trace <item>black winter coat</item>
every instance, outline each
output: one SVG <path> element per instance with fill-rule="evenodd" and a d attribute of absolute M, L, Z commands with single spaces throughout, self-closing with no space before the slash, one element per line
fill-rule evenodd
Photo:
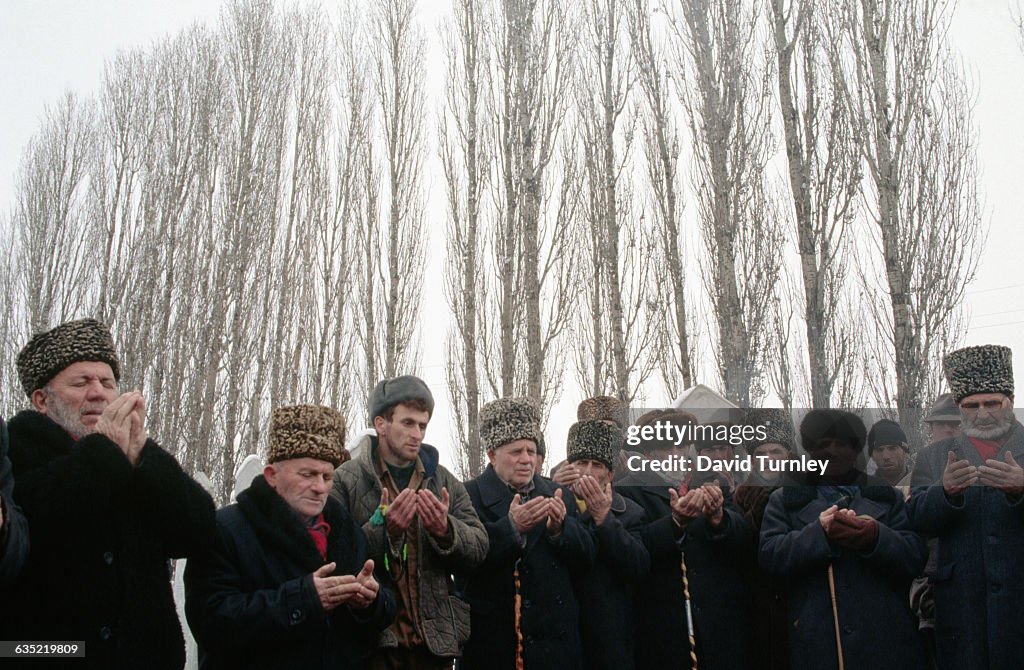
<path fill-rule="evenodd" d="M 16 482 L 15 495 L 30 525 L 31 555 L 7 611 L 18 617 L 6 639 L 85 641 L 86 659 L 82 667 L 169 669 L 182 669 L 185 660 L 184 641 L 172 594 L 170 559 L 186 557 L 209 548 L 214 536 L 214 506 L 210 495 L 183 471 L 175 459 L 151 440 L 145 444 L 138 467 L 133 467 L 118 446 L 101 434 L 91 434 L 76 442 L 63 428 L 41 413 L 27 409 L 9 421 L 11 457 Z M 44 667 L 35 659 L 27 667 Z"/>
<path fill-rule="evenodd" d="M 787 579 L 790 661 L 792 670 L 828 670 L 839 667 L 828 568 L 833 568 L 837 608 L 845 669 L 850 670 L 874 670 L 881 668 L 920 670 L 924 667 L 923 649 L 917 634 L 917 621 L 909 606 L 909 582 L 922 571 L 928 554 L 923 539 L 910 530 L 901 492 L 871 477 L 847 506 L 861 515 L 868 515 L 877 520 L 880 533 L 875 547 L 867 552 L 857 552 L 836 546 L 828 539 L 817 517 L 830 506 L 812 486 L 787 486 L 774 492 L 769 499 L 761 529 L 760 562 L 766 572 Z"/>
<path fill-rule="evenodd" d="M 337 564 L 334 575 L 357 574 L 368 559 L 366 537 L 337 500 L 329 496 L 323 514 L 330 527 L 326 560 L 322 558 L 302 521 L 260 475 L 237 497 L 237 503 L 217 511 L 218 538 L 212 551 L 189 561 L 185 571 L 186 615 L 199 646 L 201 669 L 284 670 L 289 668 L 351 670 L 362 669 L 378 634 L 394 620 L 396 607 L 392 592 L 382 585 L 375 602 L 366 610 L 352 610 L 342 605 L 328 613 L 322 608 L 311 574 L 329 561 Z"/>
<path fill-rule="evenodd" d="M 650 558 L 641 538 L 644 516 L 643 510 L 634 502 L 614 491 L 612 507 L 603 524 L 596 525 L 588 513 L 584 515 L 585 523 L 594 536 L 597 546 L 597 556 L 593 565 L 574 574 L 575 591 L 580 607 L 580 630 L 583 649 L 584 667 L 588 670 L 631 670 L 634 666 L 633 621 L 633 596 L 635 585 L 650 569 Z"/>
<path fill-rule="evenodd" d="M 933 585 L 938 663 L 943 670 L 1019 670 L 1024 664 L 1024 498 L 1011 501 L 1002 491 L 980 484 L 969 487 L 961 500 L 954 503 L 946 498 L 941 482 L 949 451 L 979 467 L 984 462 L 966 436 L 935 442 L 920 453 L 913 474 L 909 506 L 911 522 L 919 532 L 938 539 L 937 565 L 929 580 Z M 1000 462 L 1011 452 L 1019 464 L 1024 464 L 1024 426 L 1015 422 L 1009 438 L 997 456 Z"/>
<path fill-rule="evenodd" d="M 697 666 L 702 670 L 748 670 L 753 667 L 750 595 L 743 580 L 744 564 L 750 562 L 750 547 L 754 541 L 752 528 L 732 504 L 729 490 L 725 489 L 724 521 L 718 529 L 712 529 L 702 517 L 692 521 L 683 533 L 678 530 L 671 517 L 669 489 L 673 484 L 654 472 L 635 472 L 616 483 L 620 493 L 638 503 L 646 511 L 642 535 L 651 559 L 651 572 L 638 583 L 635 595 L 636 666 L 638 670 L 690 667 L 690 651 L 687 633 L 687 620 L 682 580 L 681 558 L 685 557 L 696 640 Z"/>
<path fill-rule="evenodd" d="M 0 418 L 0 506 L 3 516 L 3 525 L 0 529 L 0 593 L 17 578 L 28 555 L 29 545 L 28 527 L 23 514 L 13 499 L 14 482 L 8 455 L 8 435 L 5 422 Z"/>
<path fill-rule="evenodd" d="M 458 583 L 471 607 L 471 636 L 465 647 L 459 667 L 463 670 L 514 670 L 517 645 L 514 616 L 515 586 L 513 576 L 516 563 L 520 566 L 523 655 L 526 670 L 579 670 L 583 668 L 578 623 L 578 605 L 572 589 L 571 574 L 592 564 L 596 550 L 593 537 L 579 520 L 571 492 L 563 487 L 561 497 L 566 503 L 567 514 L 561 535 L 553 541 L 547 534 L 544 522 L 527 532 L 525 548 L 516 542 L 513 527 L 508 514 L 514 493 L 495 473 L 491 465 L 480 476 L 465 483 L 477 513 L 488 532 L 489 547 L 486 559 L 472 572 L 459 576 Z M 557 486 L 535 475 L 532 496 L 552 496 Z"/>

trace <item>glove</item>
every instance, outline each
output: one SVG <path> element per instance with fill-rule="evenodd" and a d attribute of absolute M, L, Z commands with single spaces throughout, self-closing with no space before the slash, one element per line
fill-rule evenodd
<path fill-rule="evenodd" d="M 828 536 L 841 547 L 860 552 L 867 551 L 873 548 L 877 541 L 879 533 L 878 524 L 872 517 L 853 517 L 843 514 L 837 514 L 833 520 Z"/>

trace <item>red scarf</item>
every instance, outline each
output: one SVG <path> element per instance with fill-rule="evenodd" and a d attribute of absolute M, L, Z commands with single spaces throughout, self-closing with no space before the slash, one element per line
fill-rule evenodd
<path fill-rule="evenodd" d="M 329 525 L 325 520 L 323 513 L 320 513 L 308 528 L 308 532 L 313 540 L 316 547 L 322 558 L 326 559 L 327 549 L 327 539 L 331 529 Z"/>
<path fill-rule="evenodd" d="M 983 460 L 987 460 L 996 458 L 999 452 L 1006 441 L 1006 438 L 996 441 L 979 439 L 980 438 L 969 437 L 970 442 L 975 448 Z"/>

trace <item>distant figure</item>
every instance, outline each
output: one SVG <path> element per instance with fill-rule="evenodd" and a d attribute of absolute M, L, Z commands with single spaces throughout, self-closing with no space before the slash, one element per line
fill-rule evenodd
<path fill-rule="evenodd" d="M 217 511 L 218 539 L 213 551 L 189 560 L 185 574 L 187 618 L 199 645 L 200 667 L 204 670 L 231 668 L 282 670 L 292 668 L 361 670 L 378 634 L 395 618 L 395 603 L 390 591 L 381 588 L 374 575 L 375 562 L 368 559 L 366 538 L 341 504 L 329 496 L 334 470 L 344 454 L 345 420 L 336 410 L 320 406 L 302 405 L 274 409 L 268 433 L 268 459 L 263 473 L 230 505 Z"/>
<path fill-rule="evenodd" d="M 16 358 L 20 382 L 34 409 L 22 411 L 9 421 L 10 455 L 15 477 L 15 496 L 28 519 L 32 544 L 29 560 L 10 600 L 4 599 L 3 610 L 15 622 L 4 631 L 4 639 L 85 641 L 86 654 L 82 667 L 160 670 L 181 668 L 185 661 L 184 641 L 173 598 L 169 559 L 189 556 L 208 547 L 214 538 L 214 504 L 208 493 L 182 470 L 177 461 L 146 434 L 144 397 L 137 391 L 119 394 L 120 365 L 109 329 L 93 319 L 68 322 L 31 338 Z"/>
<path fill-rule="evenodd" d="M 1020 616 L 1024 593 L 1024 487 L 1024 428 L 1016 419 L 1013 408 L 1014 384 L 1011 349 L 1003 346 L 989 345 L 958 349 L 944 358 L 944 372 L 962 416 L 962 435 L 932 443 L 919 454 L 912 478 L 913 488 L 909 504 L 912 523 L 920 532 L 937 539 L 937 563 L 929 576 L 933 589 L 937 662 L 942 670 L 1005 670 L 1020 668 L 1024 657 L 1024 617 Z"/>
<path fill-rule="evenodd" d="M 959 436 L 961 432 L 962 417 L 959 407 L 951 394 L 943 394 L 938 396 L 923 420 L 929 442 L 934 442 Z"/>
<path fill-rule="evenodd" d="M 871 427 L 867 437 L 868 447 L 868 454 L 877 467 L 876 475 L 892 486 L 904 488 L 910 486 L 911 474 L 907 466 L 909 451 L 909 444 L 906 434 L 897 422 L 882 418 Z"/>

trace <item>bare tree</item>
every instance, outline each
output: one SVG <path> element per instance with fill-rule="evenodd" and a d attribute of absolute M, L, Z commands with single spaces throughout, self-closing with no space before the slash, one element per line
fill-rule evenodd
<path fill-rule="evenodd" d="M 879 403 L 896 402 L 902 426 L 919 427 L 923 400 L 937 394 L 942 356 L 964 333 L 960 312 L 965 286 L 974 275 L 983 242 L 977 188 L 978 175 L 976 137 L 972 119 L 973 96 L 961 65 L 948 47 L 945 34 L 952 11 L 945 0 L 914 0 L 903 2 L 860 0 L 850 5 L 846 18 L 849 44 L 856 70 L 846 91 L 857 114 L 871 189 L 867 196 L 884 284 L 868 274 L 866 283 L 879 340 L 888 346 L 878 356 L 882 388 L 875 398 Z M 922 437 L 911 429 L 912 448 L 920 446 Z"/>
<path fill-rule="evenodd" d="M 702 271 L 704 287 L 711 301 L 718 330 L 715 354 L 725 396 L 742 406 L 748 406 L 763 393 L 762 369 L 768 340 L 768 312 L 779 273 L 782 239 L 778 215 L 768 197 L 765 168 L 772 151 L 769 80 L 759 62 L 763 40 L 757 15 L 738 0 L 708 0 L 704 2 L 682 2 L 677 6 L 679 18 L 676 31 L 680 67 L 690 75 L 683 96 L 693 137 L 698 216 L 707 255 Z"/>
<path fill-rule="evenodd" d="M 591 301 L 581 301 L 583 323 L 592 323 L 592 363 L 582 367 L 582 381 L 593 383 L 586 391 L 591 396 L 610 392 L 626 402 L 630 402 L 656 367 L 660 328 L 658 304 L 649 297 L 657 289 L 651 259 L 655 254 L 655 242 L 643 216 L 635 217 L 632 210 L 632 150 L 637 122 L 635 110 L 628 109 L 635 77 L 635 65 L 630 57 L 626 26 L 628 6 L 624 0 L 591 0 L 583 6 L 583 25 L 576 96 L 587 188 L 582 214 L 591 226 L 590 244 L 592 261 L 585 281 Z M 607 367 L 610 384 L 606 387 L 600 369 Z M 588 381 L 586 372 L 593 370 L 593 377 Z"/>
<path fill-rule="evenodd" d="M 495 315 L 498 331 L 487 343 L 497 364 L 487 366 L 488 380 L 492 395 L 528 395 L 546 408 L 559 393 L 563 366 L 560 353 L 561 338 L 571 322 L 576 284 L 574 261 L 576 252 L 573 236 L 579 187 L 572 159 L 558 147 L 568 102 L 573 54 L 573 20 L 567 0 L 509 0 L 502 3 L 492 44 L 497 179 L 495 179 L 496 225 L 493 246 L 495 285 Z M 561 182 L 557 193 L 551 175 L 561 171 Z"/>
<path fill-rule="evenodd" d="M 446 373 L 456 438 L 455 442 L 460 476 L 469 479 L 483 471 L 483 452 L 480 446 L 478 421 L 481 396 L 480 322 L 486 299 L 486 287 L 481 273 L 486 229 L 482 200 L 486 195 L 491 146 L 487 122 L 489 89 L 486 32 L 488 17 L 485 4 L 479 0 L 454 0 L 452 22 L 444 39 L 449 68 L 445 113 L 440 122 L 441 156 L 448 196 L 446 295 L 454 316 L 452 328 L 448 335 Z"/>
<path fill-rule="evenodd" d="M 633 0 L 628 16 L 630 39 L 637 72 L 637 78 L 648 110 L 642 117 L 648 181 L 655 229 L 658 235 L 665 273 L 658 273 L 661 284 L 657 293 L 668 316 L 659 331 L 665 336 L 659 347 L 661 376 L 669 397 L 675 397 L 695 383 L 694 325 L 688 311 L 684 242 L 682 223 L 683 201 L 683 187 L 679 173 L 680 141 L 672 98 L 670 71 L 662 41 L 656 35 L 651 22 L 650 4 L 646 0 Z"/>
<path fill-rule="evenodd" d="M 844 361 L 851 355 L 852 329 L 838 321 L 849 260 L 849 230 L 855 215 L 861 175 L 860 148 L 847 102 L 835 83 L 845 76 L 829 35 L 836 31 L 828 23 L 834 20 L 835 6 L 808 0 L 772 0 L 771 5 L 779 98 L 786 145 L 790 191 L 801 270 L 804 325 L 812 407 L 831 407 L 833 390 Z"/>

